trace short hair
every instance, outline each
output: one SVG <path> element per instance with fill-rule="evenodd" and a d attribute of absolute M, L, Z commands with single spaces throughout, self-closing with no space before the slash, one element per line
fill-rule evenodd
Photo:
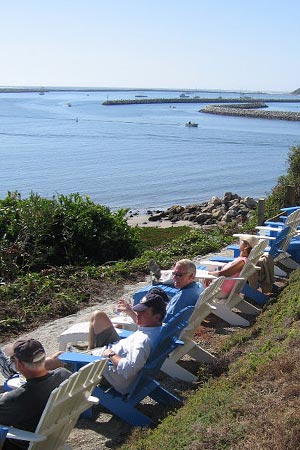
<path fill-rule="evenodd" d="M 191 273 L 196 274 L 196 266 L 194 262 L 188 259 L 182 259 L 178 261 L 177 261 L 175 265 L 183 265 L 185 266 L 188 273 Z"/>
<path fill-rule="evenodd" d="M 36 370 L 44 367 L 45 363 L 45 361 L 46 357 L 44 356 L 40 361 L 36 362 L 27 362 L 21 361 L 22 363 L 27 369 L 32 370 Z"/>
<path fill-rule="evenodd" d="M 166 310 L 164 311 L 160 308 L 158 308 L 154 305 L 153 304 L 150 308 L 152 311 L 153 315 L 159 314 L 160 316 L 160 318 L 161 322 L 162 322 L 166 314 Z"/>

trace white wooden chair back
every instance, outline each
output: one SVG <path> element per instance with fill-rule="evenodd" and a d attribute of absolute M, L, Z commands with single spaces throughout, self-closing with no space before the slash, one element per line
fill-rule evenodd
<path fill-rule="evenodd" d="M 83 367 L 77 372 L 73 374 L 58 387 L 52 391 L 36 429 L 35 432 L 30 434 L 43 436 L 46 439 L 40 442 L 31 442 L 27 450 L 60 450 L 66 448 L 70 448 L 70 446 L 65 446 L 65 442 L 76 423 L 81 413 L 88 409 L 94 404 L 98 404 L 98 399 L 90 396 L 94 388 L 99 383 L 103 371 L 107 363 L 106 359 L 95 361 Z M 19 438 L 23 440 L 22 435 L 23 430 L 12 428 L 13 436 L 8 433 L 7 437 Z"/>
<path fill-rule="evenodd" d="M 191 316 L 187 325 L 182 332 L 179 339 L 183 341 L 189 338 L 193 338 L 196 330 L 200 325 L 205 318 L 213 311 L 214 307 L 210 304 L 216 296 L 220 291 L 223 283 L 226 277 L 219 277 L 212 281 L 212 282 L 200 295 L 196 303 L 194 311 Z M 180 351 L 182 351 L 180 346 Z"/>
<path fill-rule="evenodd" d="M 267 240 L 260 240 L 257 245 L 254 246 L 251 251 L 248 257 L 248 261 L 252 262 L 253 265 L 257 265 L 256 264 L 261 256 L 263 255 L 264 251 L 268 244 Z"/>
<path fill-rule="evenodd" d="M 290 214 L 287 218 L 284 224 L 284 227 L 290 226 L 290 230 L 281 246 L 281 251 L 286 251 L 289 244 L 293 236 L 295 236 L 297 232 L 297 229 L 300 224 L 300 209 L 299 209 Z"/>
<path fill-rule="evenodd" d="M 239 278 L 235 283 L 230 293 L 225 302 L 226 306 L 231 309 L 237 305 L 241 300 L 240 295 L 245 284 L 247 280 L 250 276 L 254 274 L 257 269 L 255 266 L 267 245 L 267 240 L 260 240 L 257 245 L 253 247 L 245 264 L 240 273 Z"/>

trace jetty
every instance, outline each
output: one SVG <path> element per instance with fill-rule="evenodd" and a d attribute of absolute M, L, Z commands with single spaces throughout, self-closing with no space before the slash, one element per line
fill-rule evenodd
<path fill-rule="evenodd" d="M 150 104 L 173 103 L 195 103 L 224 104 L 228 104 L 232 103 L 241 104 L 248 103 L 246 104 L 259 102 L 262 103 L 300 103 L 300 99 L 290 98 L 291 99 L 281 98 L 277 99 L 271 98 L 255 98 L 247 97 L 245 100 L 245 97 L 235 98 L 225 98 L 221 97 L 209 98 L 195 96 L 191 98 L 158 98 L 128 99 L 106 100 L 102 104 L 106 106 L 122 105 L 143 104 Z"/>
<path fill-rule="evenodd" d="M 243 117 L 295 121 L 300 121 L 300 112 L 294 112 L 261 110 L 268 107 L 268 103 L 300 103 L 300 99 L 290 98 L 281 98 L 277 99 L 273 98 L 260 98 L 262 99 L 248 97 L 232 98 L 225 98 L 221 97 L 213 98 L 202 98 L 197 96 L 190 98 L 183 97 L 175 98 L 154 98 L 132 99 L 108 100 L 102 103 L 106 106 L 122 105 L 145 104 L 178 103 L 202 103 L 209 104 L 199 110 L 199 112 L 219 115 L 236 116 Z"/>
<path fill-rule="evenodd" d="M 210 105 L 203 108 L 199 110 L 199 112 L 219 115 L 232 116 L 267 119 L 276 120 L 296 121 L 300 121 L 300 112 L 282 111 L 260 110 L 268 105 L 263 106 L 235 105 L 231 104 L 226 106 L 220 105 Z"/>

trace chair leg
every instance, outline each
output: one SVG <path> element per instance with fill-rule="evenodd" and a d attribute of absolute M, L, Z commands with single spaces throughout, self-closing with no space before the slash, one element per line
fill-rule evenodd
<path fill-rule="evenodd" d="M 231 325 L 236 326 L 250 326 L 250 322 L 237 314 L 233 312 L 227 307 L 224 305 L 218 305 L 214 311 L 212 313 L 216 315 Z"/>
<path fill-rule="evenodd" d="M 153 391 L 148 394 L 148 395 L 158 403 L 163 404 L 167 406 L 179 407 L 182 406 L 182 401 L 177 397 L 170 392 L 163 388 L 162 386 L 158 385 Z"/>
<path fill-rule="evenodd" d="M 256 316 L 260 314 L 261 312 L 261 310 L 253 305 L 247 302 L 246 300 L 242 299 L 241 300 L 236 306 L 237 309 L 241 312 L 245 314 L 253 315 Z"/>
<path fill-rule="evenodd" d="M 197 379 L 197 377 L 182 367 L 177 364 L 174 360 L 170 359 L 166 359 L 161 368 L 162 371 L 171 377 L 180 380 L 187 382 L 195 382 Z"/>
<path fill-rule="evenodd" d="M 93 395 L 100 399 L 100 404 L 111 412 L 115 415 L 119 417 L 126 422 L 133 426 L 142 427 L 146 427 L 152 425 L 152 420 L 148 417 L 143 414 L 135 408 L 135 406 L 126 401 L 120 396 L 115 396 L 105 392 L 99 387 L 96 387 L 93 393 Z"/>
<path fill-rule="evenodd" d="M 216 361 L 216 357 L 209 352 L 205 350 L 201 347 L 195 343 L 194 342 L 194 347 L 191 348 L 188 352 L 189 355 L 196 360 L 196 361 L 210 364 Z"/>

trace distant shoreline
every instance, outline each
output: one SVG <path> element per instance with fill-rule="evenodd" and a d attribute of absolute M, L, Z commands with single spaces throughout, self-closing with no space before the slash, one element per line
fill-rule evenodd
<path fill-rule="evenodd" d="M 0 93 L 36 93 L 43 92 L 45 93 L 50 92 L 113 92 L 111 91 L 128 92 L 142 91 L 149 92 L 183 92 L 191 94 L 194 93 L 208 92 L 213 93 L 240 93 L 241 95 L 248 94 L 246 95 L 255 94 L 267 94 L 286 95 L 290 95 L 294 93 L 280 91 L 276 92 L 260 91 L 245 91 L 241 94 L 241 90 L 204 89 L 191 89 L 177 88 L 179 89 L 171 88 L 144 88 L 140 87 L 132 88 L 126 88 L 118 87 L 120 88 L 108 87 L 74 87 L 60 86 L 53 87 L 55 86 L 0 86 Z"/>

